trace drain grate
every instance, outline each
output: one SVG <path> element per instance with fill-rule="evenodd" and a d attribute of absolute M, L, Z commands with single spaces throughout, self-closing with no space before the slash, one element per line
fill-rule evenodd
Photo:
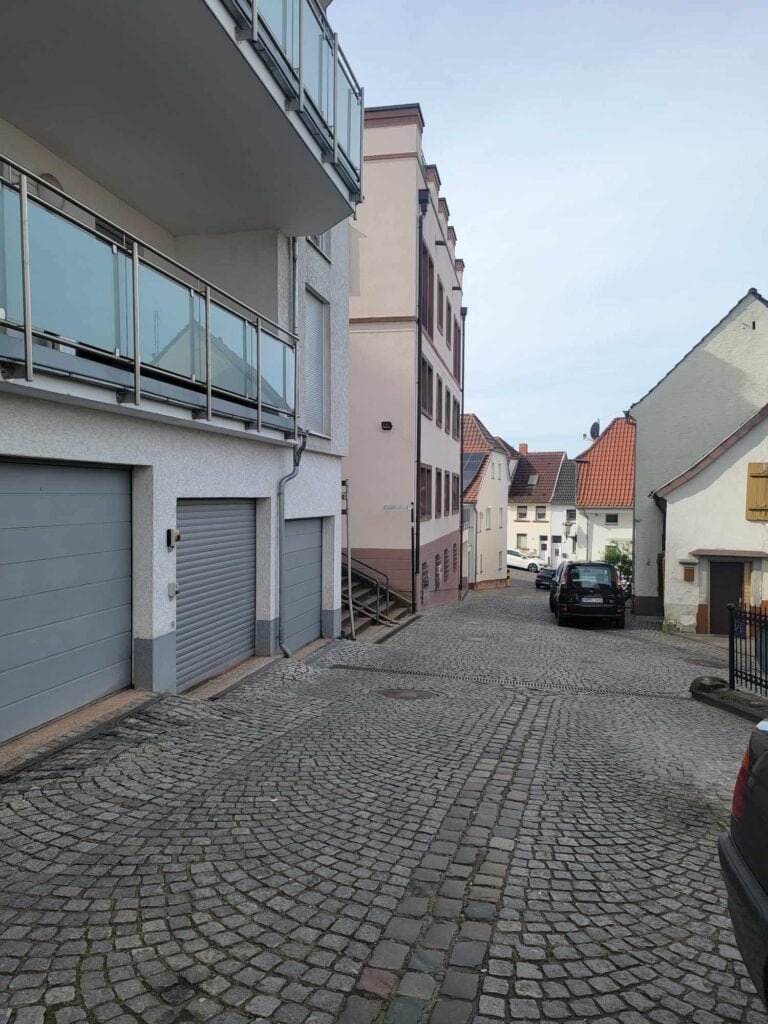
<path fill-rule="evenodd" d="M 545 692 L 567 692 L 578 694 L 609 696 L 640 697 L 669 701 L 688 702 L 691 698 L 686 694 L 672 694 L 649 690 L 625 688 L 600 687 L 553 681 L 546 682 L 532 681 L 501 676 L 465 675 L 443 672 L 438 669 L 432 672 L 402 668 L 386 668 L 371 666 L 360 666 L 338 663 L 328 665 L 328 669 L 342 669 L 347 671 L 432 679 L 450 680 L 515 687 Z M 434 692 L 429 696 L 437 696 Z"/>
<path fill-rule="evenodd" d="M 389 699 L 411 701 L 429 699 L 439 695 L 435 691 L 429 690 L 403 688 L 399 689 L 390 688 L 374 691 L 376 695 Z"/>

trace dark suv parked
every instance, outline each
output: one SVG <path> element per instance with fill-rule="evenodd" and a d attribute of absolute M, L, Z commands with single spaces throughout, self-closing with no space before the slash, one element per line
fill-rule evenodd
<path fill-rule="evenodd" d="M 625 597 L 618 570 L 608 562 L 566 562 L 558 566 L 550 586 L 549 605 L 560 626 L 579 619 L 600 619 L 612 621 L 618 628 L 625 628 Z"/>
<path fill-rule="evenodd" d="M 728 907 L 738 945 L 746 967 L 761 998 L 768 1008 L 768 857 L 766 853 L 768 842 L 768 721 L 762 721 L 754 730 L 743 758 L 733 794 L 730 833 L 719 840 L 719 852 L 722 872 L 728 893 Z"/>

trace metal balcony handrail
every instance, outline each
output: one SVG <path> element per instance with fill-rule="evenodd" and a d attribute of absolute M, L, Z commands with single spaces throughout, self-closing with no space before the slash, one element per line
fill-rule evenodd
<path fill-rule="evenodd" d="M 263 324 L 268 324 L 294 342 L 298 342 L 298 335 L 225 290 L 179 262 L 175 259 L 111 220 L 70 194 L 1 153 L 0 164 L 11 168 L 29 181 L 33 181 L 46 192 L 52 192 L 128 240 L 125 245 L 117 245 L 129 256 L 134 243 L 140 247 L 143 253 L 150 253 L 195 281 L 200 285 L 198 289 L 202 294 L 207 286 L 217 296 L 233 303 L 248 314 L 253 326 L 259 321 Z M 34 199 L 58 216 L 100 238 L 104 238 L 103 233 L 92 229 L 63 210 L 59 209 L 39 195 Z M 188 282 L 153 264 L 153 268 L 188 288 Z M 20 186 L 12 180 L 0 175 L 0 179 L 16 190 L 20 190 Z"/>
<path fill-rule="evenodd" d="M 196 295 L 204 311 L 204 323 L 197 328 L 204 331 L 205 380 L 197 380 L 195 373 L 181 374 L 150 362 L 144 371 L 184 381 L 187 386 L 205 387 L 205 418 L 211 420 L 213 410 L 213 392 L 231 395 L 256 409 L 257 429 L 262 430 L 262 404 L 293 420 L 294 434 L 298 423 L 298 380 L 297 335 L 164 253 L 103 216 L 50 181 L 31 172 L 13 160 L 0 154 L 0 184 L 19 194 L 21 295 L 24 319 L 4 322 L 23 329 L 25 379 L 31 382 L 34 376 L 34 336 L 65 345 L 77 351 L 110 355 L 133 366 L 133 404 L 141 405 L 142 348 L 141 343 L 139 288 L 140 268 L 144 266 Z M 70 224 L 120 253 L 131 264 L 132 332 L 132 356 L 122 356 L 119 346 L 113 352 L 88 342 L 53 333 L 51 323 L 45 328 L 33 326 L 30 286 L 29 182 L 37 183 L 38 193 L 32 201 L 60 220 Z M 243 391 L 213 383 L 212 334 L 212 298 L 215 294 L 215 308 L 229 314 L 242 324 L 244 347 L 249 328 L 255 333 L 256 367 L 243 355 Z M 289 406 L 286 389 L 285 405 L 263 403 L 264 382 L 262 357 L 264 335 L 293 354 L 293 367 L 287 371 L 293 378 L 293 397 Z M 94 221 L 93 227 L 50 201 L 48 196 L 58 197 Z M 194 325 L 197 321 L 191 319 L 190 354 L 195 352 Z M 248 383 L 252 381 L 256 374 L 255 396 Z M 167 270 L 166 265 L 182 273 L 184 278 Z M 283 374 L 284 388 L 291 377 Z"/>
<path fill-rule="evenodd" d="M 240 28 L 238 37 L 249 41 L 271 67 L 275 64 L 274 54 L 269 52 L 272 47 L 280 53 L 280 64 L 286 66 L 277 73 L 278 80 L 285 79 L 285 71 L 289 71 L 292 81 L 286 83 L 289 91 L 296 99 L 299 112 L 303 112 L 309 103 L 330 137 L 322 142 L 332 154 L 333 163 L 340 168 L 344 165 L 339 159 L 339 149 L 349 163 L 356 178 L 354 186 L 358 198 L 362 193 L 362 143 L 364 120 L 364 92 L 326 17 L 323 9 L 317 0 L 282 0 L 289 24 L 297 26 L 298 36 L 289 52 L 276 34 L 276 30 L 261 12 L 259 0 L 223 0 Z M 330 51 L 329 58 L 332 63 L 325 84 L 329 91 L 330 110 L 324 111 L 322 101 L 312 95 L 306 86 L 304 45 L 305 33 L 304 4 L 316 22 L 324 43 Z M 340 136 L 340 74 L 345 78 L 359 108 L 358 124 L 355 129 L 355 139 L 358 143 L 359 152 L 355 154 Z M 265 47 L 265 34 L 270 45 Z"/>

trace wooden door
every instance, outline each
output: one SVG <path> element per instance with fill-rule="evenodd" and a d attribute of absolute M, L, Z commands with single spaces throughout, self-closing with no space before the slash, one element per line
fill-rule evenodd
<path fill-rule="evenodd" d="M 710 567 L 710 600 L 709 605 L 711 634 L 727 635 L 729 631 L 729 624 L 728 603 L 737 605 L 741 602 L 744 573 L 743 562 L 711 562 Z"/>

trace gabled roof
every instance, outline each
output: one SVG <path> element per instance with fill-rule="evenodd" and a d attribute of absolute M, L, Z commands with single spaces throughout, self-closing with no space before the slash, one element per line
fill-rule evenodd
<path fill-rule="evenodd" d="M 700 473 L 768 417 L 768 404 L 766 404 L 714 448 L 681 474 L 674 478 L 655 492 L 659 497 L 663 497 Z"/>
<path fill-rule="evenodd" d="M 468 452 L 489 452 L 494 451 L 506 454 L 504 447 L 490 432 L 476 415 L 471 413 L 463 415 L 463 451 Z"/>
<path fill-rule="evenodd" d="M 490 454 L 496 452 L 507 455 L 504 445 L 491 434 L 476 414 L 463 414 L 463 447 L 464 455 L 462 473 L 463 501 L 470 503 L 475 501 L 489 462 Z"/>
<path fill-rule="evenodd" d="M 562 463 L 567 456 L 562 450 L 557 452 L 531 452 L 521 455 L 509 491 L 509 499 L 524 499 L 529 502 L 544 504 L 551 501 Z M 535 476 L 539 478 L 532 485 L 529 480 Z"/>
<path fill-rule="evenodd" d="M 499 436 L 495 436 L 496 441 L 503 449 L 510 459 L 519 460 L 519 454 L 515 448 Z"/>
<path fill-rule="evenodd" d="M 559 505 L 575 506 L 577 491 L 577 465 L 575 461 L 566 457 L 562 463 L 555 488 L 553 493 L 552 502 Z"/>
<path fill-rule="evenodd" d="M 595 441 L 592 446 L 575 460 L 578 465 L 578 477 L 577 506 L 589 508 L 632 508 L 634 503 L 634 450 L 635 422 L 630 418 L 616 417 Z"/>
<path fill-rule="evenodd" d="M 768 307 L 768 301 L 759 292 L 756 288 L 750 288 L 746 294 L 740 298 L 732 308 L 708 331 L 706 335 L 702 338 L 680 359 L 672 367 L 662 378 L 639 399 L 630 406 L 630 411 L 642 402 L 668 377 L 700 346 L 706 342 L 712 334 L 730 318 L 746 300 L 757 299 Z"/>

